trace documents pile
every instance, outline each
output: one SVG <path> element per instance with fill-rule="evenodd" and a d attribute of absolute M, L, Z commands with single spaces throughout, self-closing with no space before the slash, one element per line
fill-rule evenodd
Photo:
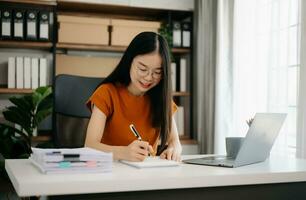
<path fill-rule="evenodd" d="M 29 159 L 36 167 L 44 173 L 48 174 L 57 173 L 100 173 L 111 172 L 112 168 L 112 163 L 113 159 L 112 157 L 112 153 L 108 153 L 96 150 L 89 148 L 84 148 L 62 149 L 48 149 L 32 148 L 32 153 Z"/>

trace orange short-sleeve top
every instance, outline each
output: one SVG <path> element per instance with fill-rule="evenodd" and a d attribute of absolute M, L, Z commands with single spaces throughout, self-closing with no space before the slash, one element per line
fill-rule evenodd
<path fill-rule="evenodd" d="M 93 104 L 98 108 L 105 114 L 107 118 L 103 135 L 101 139 L 101 143 L 117 146 L 127 146 L 136 139 L 137 139 L 131 131 L 129 127 L 130 124 L 134 124 L 136 128 L 141 136 L 143 141 L 147 141 L 156 150 L 159 133 L 156 129 L 152 127 L 151 123 L 150 110 L 150 98 L 146 95 L 140 96 L 136 96 L 129 93 L 126 86 L 118 84 L 106 83 L 99 86 L 93 94 L 88 100 L 87 104 L 90 108 Z M 177 107 L 173 101 L 172 109 L 172 113 L 176 111 Z"/>

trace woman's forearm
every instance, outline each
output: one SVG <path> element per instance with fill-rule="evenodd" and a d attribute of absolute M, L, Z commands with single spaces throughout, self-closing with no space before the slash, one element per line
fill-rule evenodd
<path fill-rule="evenodd" d="M 102 143 L 94 142 L 88 142 L 84 144 L 86 145 L 84 146 L 99 150 L 105 152 L 109 152 L 113 153 L 113 158 L 114 160 L 118 160 L 123 159 L 123 154 L 122 156 L 123 148 L 125 147 L 121 146 L 117 146 L 107 145 Z"/>
<path fill-rule="evenodd" d="M 180 146 L 181 144 L 180 143 L 177 127 L 174 119 L 172 119 L 172 126 L 170 134 L 167 141 L 168 144 L 178 145 Z"/>

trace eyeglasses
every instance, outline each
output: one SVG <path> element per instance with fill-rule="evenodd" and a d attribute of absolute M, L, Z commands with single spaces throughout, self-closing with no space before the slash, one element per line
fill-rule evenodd
<path fill-rule="evenodd" d="M 153 79 L 160 79 L 162 75 L 162 71 L 160 70 L 154 70 L 156 71 L 152 70 L 152 72 L 151 70 L 147 69 L 148 68 L 142 68 L 138 66 L 136 66 L 137 74 L 142 77 L 145 77 L 149 75 L 150 73 L 150 70 L 152 75 Z"/>

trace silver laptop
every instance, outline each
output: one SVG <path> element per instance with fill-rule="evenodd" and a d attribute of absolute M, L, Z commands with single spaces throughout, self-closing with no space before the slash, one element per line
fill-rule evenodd
<path fill-rule="evenodd" d="M 207 165 L 216 166 L 227 167 L 231 167 L 231 168 L 265 161 L 269 157 L 270 151 L 279 132 L 285 119 L 287 114 L 279 113 L 257 113 L 255 116 L 250 128 L 249 129 L 242 145 L 235 159 L 230 157 L 222 156 L 213 156 L 201 158 L 193 159 L 183 160 L 183 162 L 191 164 Z"/>

